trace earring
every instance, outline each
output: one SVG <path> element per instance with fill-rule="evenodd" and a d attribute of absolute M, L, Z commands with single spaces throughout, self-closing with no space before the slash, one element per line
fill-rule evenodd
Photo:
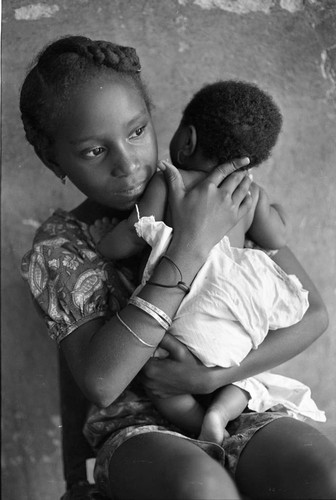
<path fill-rule="evenodd" d="M 184 154 L 182 150 L 179 150 L 177 153 L 177 160 L 180 165 L 183 165 L 184 161 Z M 181 155 L 183 155 L 183 158 L 181 158 Z"/>

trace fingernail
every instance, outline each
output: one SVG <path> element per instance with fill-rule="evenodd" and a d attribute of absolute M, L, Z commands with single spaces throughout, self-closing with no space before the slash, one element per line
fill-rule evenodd
<path fill-rule="evenodd" d="M 234 160 L 232 162 L 233 167 L 234 165 L 235 170 L 239 170 L 244 167 L 248 165 L 250 163 L 250 159 L 247 157 L 245 157 L 240 159 Z"/>

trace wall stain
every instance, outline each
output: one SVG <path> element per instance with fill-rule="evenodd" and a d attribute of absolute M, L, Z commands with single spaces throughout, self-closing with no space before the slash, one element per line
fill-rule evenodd
<path fill-rule="evenodd" d="M 336 18 L 336 5 L 334 0 L 309 0 L 305 7 L 305 14 L 313 31 L 317 41 L 321 48 L 320 59 L 317 63 L 323 79 L 330 84 L 326 92 L 326 99 L 335 109 L 336 105 Z"/>
<path fill-rule="evenodd" d="M 280 0 L 280 7 L 285 10 L 286 10 L 291 13 L 294 13 L 298 11 L 303 10 L 303 0 Z"/>
<path fill-rule="evenodd" d="M 58 5 L 54 4 L 55 5 L 51 5 L 40 3 L 35 4 L 31 4 L 27 6 L 23 6 L 15 10 L 15 20 L 23 20 L 27 21 L 36 20 L 43 18 L 51 18 L 60 10 Z"/>
<path fill-rule="evenodd" d="M 303 9 L 303 0 L 280 0 L 280 3 L 275 0 L 192 0 L 194 4 L 205 10 L 215 9 L 219 9 L 238 14 L 247 14 L 253 12 L 262 12 L 266 14 L 270 13 L 271 8 L 278 4 L 283 9 L 293 13 Z M 178 0 L 178 3 L 184 7 L 190 0 Z"/>
<path fill-rule="evenodd" d="M 326 96 L 328 100 L 333 100 L 333 98 L 336 94 L 336 74 L 332 64 L 328 56 L 327 50 L 322 50 L 321 55 L 321 60 L 320 67 L 322 76 L 324 79 L 329 81 L 330 85 L 329 89 L 327 91 Z"/>
<path fill-rule="evenodd" d="M 41 223 L 34 219 L 30 218 L 28 219 L 24 219 L 22 220 L 22 224 L 28 226 L 32 227 L 36 229 L 41 225 Z"/>

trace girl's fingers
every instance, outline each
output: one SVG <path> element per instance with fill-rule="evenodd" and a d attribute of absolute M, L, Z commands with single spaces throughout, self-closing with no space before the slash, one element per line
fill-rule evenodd
<path fill-rule="evenodd" d="M 183 361 L 185 358 L 186 351 L 187 349 L 185 345 L 183 344 L 172 335 L 168 333 L 166 333 L 159 345 L 159 347 L 169 352 L 169 357 L 172 359 Z"/>
<path fill-rule="evenodd" d="M 227 177 L 232 173 L 235 172 L 241 168 L 248 165 L 250 162 L 249 158 L 245 158 L 232 160 L 231 162 L 217 166 L 211 173 L 207 178 L 207 180 L 213 183 L 218 187 L 224 180 Z"/>
<path fill-rule="evenodd" d="M 239 182 L 237 186 L 234 190 L 232 194 L 232 199 L 234 204 L 239 206 L 247 196 L 251 196 L 251 192 L 249 195 L 249 191 L 250 187 L 252 181 L 249 175 L 245 175 L 243 179 Z"/>
<path fill-rule="evenodd" d="M 249 190 L 248 193 L 240 204 L 238 210 L 238 218 L 240 218 L 244 216 L 251 208 L 253 203 L 253 199 L 251 194 Z"/>

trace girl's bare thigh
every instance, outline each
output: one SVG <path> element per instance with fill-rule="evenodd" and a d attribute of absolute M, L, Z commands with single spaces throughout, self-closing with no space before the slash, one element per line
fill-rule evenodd
<path fill-rule="evenodd" d="M 330 441 L 316 429 L 303 422 L 289 418 L 281 418 L 273 421 L 256 432 L 245 447 L 240 456 L 236 471 L 235 479 L 240 491 L 251 499 L 336 499 L 336 449 Z"/>
<path fill-rule="evenodd" d="M 118 499 L 147 500 L 173 499 L 194 500 L 199 499 L 206 500 L 227 499 L 234 500 L 240 498 L 238 491 L 230 476 L 222 466 L 192 442 L 176 436 L 161 433 L 149 432 L 132 437 L 120 446 L 112 456 L 109 467 L 110 487 L 114 498 Z"/>

